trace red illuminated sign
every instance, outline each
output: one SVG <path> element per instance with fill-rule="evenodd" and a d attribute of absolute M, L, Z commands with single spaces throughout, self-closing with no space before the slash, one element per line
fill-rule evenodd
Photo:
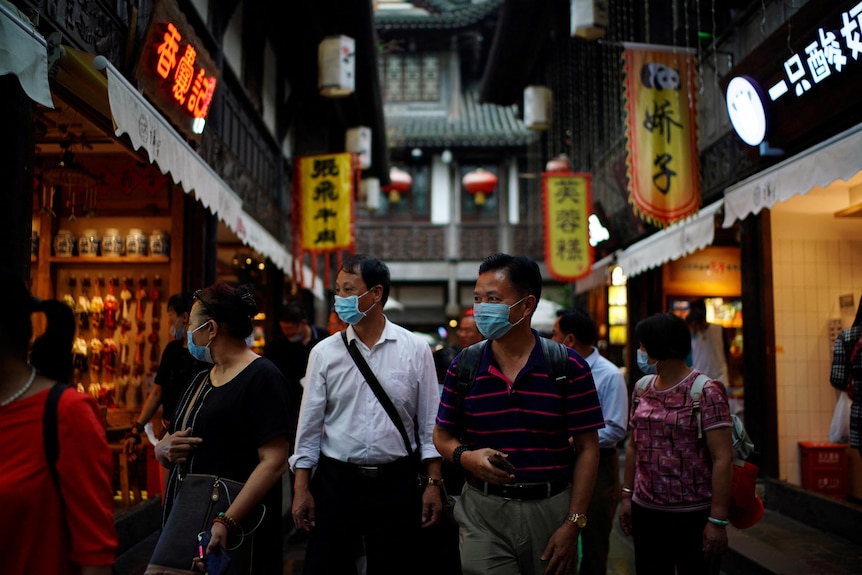
<path fill-rule="evenodd" d="M 144 92 L 163 113 L 168 117 L 189 137 L 197 139 L 202 132 L 218 80 L 218 70 L 208 53 L 176 4 L 175 0 L 158 0 L 156 5 L 135 75 Z"/>

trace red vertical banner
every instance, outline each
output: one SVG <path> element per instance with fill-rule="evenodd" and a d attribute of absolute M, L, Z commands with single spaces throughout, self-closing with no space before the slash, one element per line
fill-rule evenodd
<path fill-rule="evenodd" d="M 592 212 L 591 175 L 583 173 L 550 172 L 542 174 L 545 241 L 545 262 L 549 272 L 555 279 L 563 282 L 574 281 L 589 274 L 593 261 L 593 248 L 589 240 L 589 217 Z"/>
<path fill-rule="evenodd" d="M 664 227 L 697 212 L 700 204 L 700 190 L 697 133 L 697 94 L 696 81 L 697 67 L 693 50 L 684 48 L 626 45 L 623 55 L 625 76 L 624 95 L 626 102 L 627 171 L 630 202 L 641 219 L 659 227 Z"/>
<path fill-rule="evenodd" d="M 326 287 L 330 289 L 329 258 L 332 253 L 338 258 L 342 250 L 352 251 L 354 242 L 354 199 L 355 193 L 354 154 L 350 153 L 332 154 L 300 157 L 297 161 L 297 179 L 298 185 L 295 195 L 299 201 L 294 212 L 295 222 L 294 232 L 297 238 L 299 258 L 303 253 L 310 253 L 313 273 L 317 275 L 318 256 L 323 254 Z"/>

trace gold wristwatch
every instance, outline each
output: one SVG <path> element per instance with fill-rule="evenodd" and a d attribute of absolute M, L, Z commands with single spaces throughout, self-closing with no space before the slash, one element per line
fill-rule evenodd
<path fill-rule="evenodd" d="M 566 520 L 574 524 L 580 529 L 586 528 L 587 523 L 587 516 L 583 514 L 579 513 L 575 513 L 567 516 Z"/>

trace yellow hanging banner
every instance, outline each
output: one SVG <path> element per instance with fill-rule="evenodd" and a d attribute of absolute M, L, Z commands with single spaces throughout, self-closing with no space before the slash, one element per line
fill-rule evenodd
<path fill-rule="evenodd" d="M 555 279 L 563 282 L 574 281 L 589 274 L 593 261 L 593 248 L 590 243 L 588 218 L 592 212 L 591 183 L 591 175 L 582 173 L 550 172 L 543 174 L 543 194 L 545 241 L 545 262 L 549 272 Z"/>
<path fill-rule="evenodd" d="M 627 119 L 627 171 L 629 190 L 629 201 L 642 219 L 661 228 L 697 212 L 700 202 L 699 172 L 696 115 L 697 108 L 696 61 L 692 50 L 681 48 L 642 46 L 627 44 L 623 54 Z"/>
<path fill-rule="evenodd" d="M 354 183 L 353 154 L 349 153 L 300 157 L 298 161 L 298 174 L 300 203 L 298 213 L 300 221 L 300 249 L 305 252 L 318 253 L 351 248 L 353 243 L 353 189 Z"/>

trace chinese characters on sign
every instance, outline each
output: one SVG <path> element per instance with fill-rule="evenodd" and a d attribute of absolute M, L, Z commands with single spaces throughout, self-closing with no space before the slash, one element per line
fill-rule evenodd
<path fill-rule="evenodd" d="M 203 132 L 211 103 L 218 83 L 219 71 L 203 44 L 174 0 L 157 0 L 154 4 L 153 11 L 134 76 L 144 93 L 171 122 L 190 139 L 199 140 Z"/>
<path fill-rule="evenodd" d="M 299 161 L 301 196 L 300 214 L 301 222 L 301 250 L 308 252 L 330 251 L 350 248 L 352 241 L 353 176 L 352 153 L 301 157 Z"/>
<path fill-rule="evenodd" d="M 553 172 L 543 174 L 543 187 L 545 223 L 545 261 L 551 276 L 560 281 L 573 281 L 590 274 L 593 259 L 593 248 L 590 242 L 589 223 L 588 219 L 592 211 L 591 186 L 591 176 L 587 174 Z"/>
<path fill-rule="evenodd" d="M 783 63 L 786 76 L 770 87 L 768 93 L 771 100 L 775 101 L 789 92 L 791 87 L 798 98 L 812 88 L 814 84 L 818 84 L 833 74 L 840 74 L 849 64 L 848 55 L 855 63 L 862 54 L 862 1 L 849 10 L 841 13 L 841 22 L 834 23 L 841 28 L 831 29 L 818 28 L 818 37 L 804 47 L 804 54 L 795 53 Z"/>
<path fill-rule="evenodd" d="M 627 45 L 623 55 L 627 117 L 628 178 L 630 201 L 644 221 L 663 227 L 697 212 L 700 201 L 696 116 L 696 91 L 694 84 L 696 65 L 692 51 L 684 49 L 667 50 Z"/>
<path fill-rule="evenodd" d="M 190 44 L 181 44 L 182 36 L 173 23 L 167 23 L 162 39 L 156 50 L 158 57 L 155 65 L 155 69 L 159 76 L 168 81 L 174 100 L 197 120 L 205 120 L 217 81 L 214 76 L 207 76 L 207 71 L 203 67 L 195 68 L 197 56 L 197 50 Z M 182 56 L 176 58 L 182 48 Z M 202 132 L 203 124 L 198 124 Z"/>

